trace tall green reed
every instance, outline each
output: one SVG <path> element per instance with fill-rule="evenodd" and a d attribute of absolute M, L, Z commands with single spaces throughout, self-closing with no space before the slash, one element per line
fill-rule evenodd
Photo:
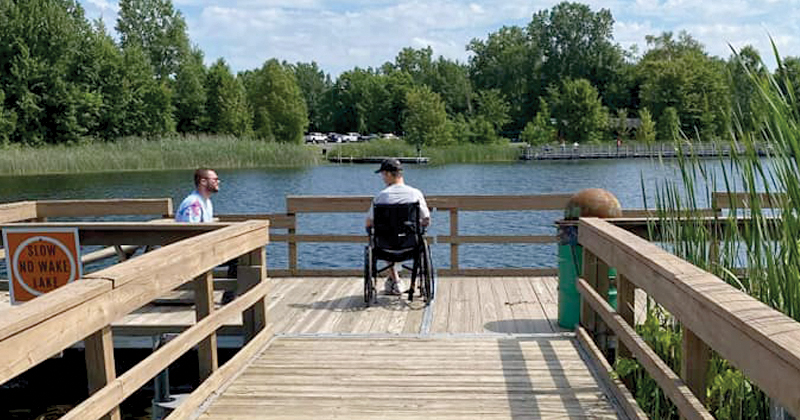
<path fill-rule="evenodd" d="M 189 169 L 204 166 L 219 168 L 275 167 L 299 167 L 317 164 L 321 161 L 321 152 L 316 148 L 303 145 L 261 141 L 221 135 L 202 135 L 198 136 L 174 136 L 150 139 L 137 137 L 121 139 L 113 142 L 91 141 L 75 145 L 58 145 L 39 147 L 6 146 L 0 148 L 0 175 L 12 175 L 120 171 L 133 170 Z"/>
<path fill-rule="evenodd" d="M 745 69 L 757 93 L 751 100 L 757 113 L 753 115 L 735 115 L 726 141 L 731 145 L 732 154 L 715 162 L 701 159 L 694 155 L 678 159 L 679 182 L 663 181 L 656 186 L 654 198 L 659 224 L 651 229 L 671 251 L 694 264 L 715 274 L 736 288 L 745 292 L 796 320 L 800 320 L 800 197 L 800 180 L 798 176 L 798 160 L 800 156 L 800 114 L 791 81 L 786 78 L 779 56 L 775 50 L 778 66 L 777 77 Z M 769 418 L 769 398 L 728 362 L 714 354 L 710 365 L 705 403 L 717 419 Z M 645 338 L 664 358 L 676 350 L 655 346 L 661 334 L 669 334 L 678 339 L 682 332 L 671 327 L 673 323 L 662 320 L 660 330 L 638 328 Z M 711 202 L 714 191 L 724 193 L 734 204 L 731 209 L 719 215 L 715 224 L 701 217 Z M 637 387 L 646 390 L 652 389 L 652 378 L 635 376 Z M 759 123 L 756 130 L 746 130 L 739 122 L 745 118 L 752 118 Z M 618 361 L 618 372 L 630 374 L 638 369 L 629 367 L 630 361 Z M 649 311 L 645 326 L 660 318 L 659 311 Z M 669 411 L 654 412 L 656 418 L 677 418 Z M 736 193 L 745 195 L 744 206 L 732 200 Z M 688 143 L 685 136 L 677 143 L 682 149 Z M 767 156 L 763 157 L 759 145 L 766 145 Z M 666 340 L 679 348 L 679 340 Z M 639 401 L 645 406 L 649 403 L 645 399 Z"/>

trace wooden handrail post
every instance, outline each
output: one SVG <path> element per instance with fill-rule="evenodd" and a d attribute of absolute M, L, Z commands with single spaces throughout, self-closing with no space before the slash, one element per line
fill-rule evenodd
<path fill-rule="evenodd" d="M 288 216 L 292 218 L 292 227 L 287 229 L 288 237 L 288 241 L 287 245 L 288 251 L 288 257 L 289 271 L 293 276 L 297 274 L 298 265 L 297 244 L 295 237 L 297 225 L 296 214 L 294 213 L 287 213 L 287 217 Z"/>
<path fill-rule="evenodd" d="M 458 251 L 459 244 L 456 242 L 452 242 L 450 248 L 450 262 L 451 268 L 455 273 L 459 267 L 459 255 Z M 458 209 L 453 207 L 450 211 L 450 235 L 454 238 L 458 236 Z"/>
<path fill-rule="evenodd" d="M 260 248 L 240 257 L 237 276 L 239 295 L 245 294 L 244 292 L 261 283 L 267 281 L 266 270 L 266 251 L 264 247 L 258 247 Z M 260 331 L 266 327 L 267 321 L 266 317 L 267 313 L 267 305 L 266 298 L 261 298 L 255 304 L 244 311 L 242 315 L 243 323 L 243 330 L 245 343 L 250 341 Z"/>
<path fill-rule="evenodd" d="M 710 351 L 707 345 L 689 329 L 683 326 L 682 349 L 681 377 L 694 394 L 701 402 L 705 403 L 706 397 L 706 380 L 710 359 Z"/>
<path fill-rule="evenodd" d="M 625 276 L 618 274 L 616 279 L 617 285 L 617 311 L 627 324 L 633 327 L 635 322 L 634 318 L 635 310 L 635 287 L 633 283 L 628 280 Z M 617 352 L 617 358 L 631 358 L 631 351 L 622 343 L 618 341 Z"/>
<path fill-rule="evenodd" d="M 109 383 L 116 379 L 113 338 L 112 331 L 110 326 L 105 326 L 100 330 L 92 334 L 84 339 L 86 368 L 87 368 L 87 379 L 90 396 L 101 389 Z M 121 420 L 121 413 L 118 405 L 113 410 L 104 416 L 101 420 Z"/>
<path fill-rule="evenodd" d="M 194 280 L 195 290 L 195 298 L 196 320 L 198 321 L 208 316 L 214 311 L 213 289 L 213 271 L 209 271 Z M 201 382 L 210 376 L 218 367 L 218 358 L 217 335 L 215 331 L 198 344 L 199 378 Z"/>
<path fill-rule="evenodd" d="M 592 288 L 596 290 L 598 285 L 598 258 L 592 252 L 583 247 L 582 266 L 582 274 L 578 278 L 583 278 Z M 591 307 L 585 298 L 581 297 L 581 305 L 580 322 L 584 329 L 591 334 L 594 338 L 596 334 L 596 315 Z"/>
<path fill-rule="evenodd" d="M 604 300 L 606 302 L 608 302 L 610 285 L 609 270 L 609 266 L 604 261 L 597 259 L 596 271 L 597 281 L 595 286 L 598 293 Z M 609 330 L 601 318 L 597 317 L 595 321 L 595 339 L 603 353 L 607 355 L 609 344 L 608 346 L 609 339 L 608 341 Z"/>

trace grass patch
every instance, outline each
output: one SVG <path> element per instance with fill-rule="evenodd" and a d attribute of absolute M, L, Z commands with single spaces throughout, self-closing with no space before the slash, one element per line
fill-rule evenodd
<path fill-rule="evenodd" d="M 112 142 L 94 141 L 71 146 L 57 145 L 40 147 L 10 146 L 0 148 L 0 175 L 15 175 L 147 170 L 178 169 L 192 169 L 205 166 L 217 169 L 261 167 L 298 167 L 314 165 L 321 162 L 321 154 L 317 148 L 301 145 L 240 139 L 230 136 L 201 135 L 197 136 L 175 136 L 152 139 L 138 138 L 127 138 Z"/>
<path fill-rule="evenodd" d="M 423 147 L 420 155 L 430 158 L 429 164 L 474 163 L 511 162 L 518 160 L 521 153 L 520 145 L 508 143 L 498 143 L 494 144 L 462 144 L 449 146 L 429 147 Z M 328 152 L 329 156 L 350 156 L 358 158 L 373 157 L 417 157 L 416 147 L 400 140 L 380 139 L 363 143 L 345 144 L 334 147 Z"/>

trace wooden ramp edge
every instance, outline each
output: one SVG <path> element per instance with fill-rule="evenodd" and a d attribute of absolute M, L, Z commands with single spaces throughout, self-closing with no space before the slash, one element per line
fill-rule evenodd
<path fill-rule="evenodd" d="M 236 371 L 224 381 L 215 381 L 214 390 L 192 393 L 193 405 L 184 404 L 167 419 L 237 420 L 270 419 L 407 419 L 418 418 L 455 419 L 470 418 L 493 419 L 627 419 L 632 417 L 598 375 L 598 369 L 572 334 L 519 335 L 491 334 L 463 335 L 346 336 L 279 335 L 237 362 Z"/>

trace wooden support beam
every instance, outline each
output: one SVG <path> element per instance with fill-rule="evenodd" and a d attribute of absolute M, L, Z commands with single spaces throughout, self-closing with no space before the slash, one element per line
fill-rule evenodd
<path fill-rule="evenodd" d="M 240 294 L 261 284 L 266 282 L 266 252 L 263 247 L 240 258 L 239 263 L 237 277 L 238 277 Z M 245 335 L 245 342 L 249 341 L 256 336 L 258 332 L 265 328 L 267 324 L 267 305 L 265 299 L 261 299 L 243 312 L 243 327 Z"/>
<path fill-rule="evenodd" d="M 582 269 L 581 274 L 576 280 L 584 279 L 591 286 L 593 290 L 596 290 L 598 285 L 598 259 L 593 253 L 586 248 L 583 248 L 582 263 Z M 588 333 L 594 337 L 596 333 L 596 318 L 593 309 L 586 300 L 582 298 L 581 301 L 580 324 Z"/>
<path fill-rule="evenodd" d="M 116 379 L 113 338 L 110 326 L 106 326 L 97 332 L 89 336 L 84 340 L 88 387 L 90 395 L 95 393 Z M 110 412 L 101 417 L 102 420 L 121 420 L 121 413 L 118 405 L 111 408 Z"/>
<path fill-rule="evenodd" d="M 622 319 L 632 328 L 635 324 L 634 316 L 635 312 L 635 286 L 625 276 L 618 273 L 616 281 L 617 283 L 617 311 Z M 631 358 L 631 353 L 623 343 L 618 342 L 617 349 L 617 358 Z"/>
<path fill-rule="evenodd" d="M 457 270 L 459 267 L 459 244 L 456 242 L 452 242 L 450 248 L 450 268 L 453 270 Z M 458 209 L 451 209 L 449 217 L 450 217 L 450 237 L 458 237 Z"/>
<path fill-rule="evenodd" d="M 208 316 L 214 311 L 215 306 L 213 297 L 214 285 L 213 272 L 209 271 L 194 280 L 195 292 L 195 299 L 196 321 L 199 321 Z M 218 358 L 217 335 L 216 330 L 198 344 L 199 378 L 201 382 L 210 376 L 218 367 Z"/>
<path fill-rule="evenodd" d="M 697 398 L 704 402 L 706 397 L 706 389 L 707 385 L 706 381 L 710 360 L 710 351 L 707 345 L 688 328 L 684 327 L 683 329 L 681 361 L 681 377 L 687 384 Z"/>

